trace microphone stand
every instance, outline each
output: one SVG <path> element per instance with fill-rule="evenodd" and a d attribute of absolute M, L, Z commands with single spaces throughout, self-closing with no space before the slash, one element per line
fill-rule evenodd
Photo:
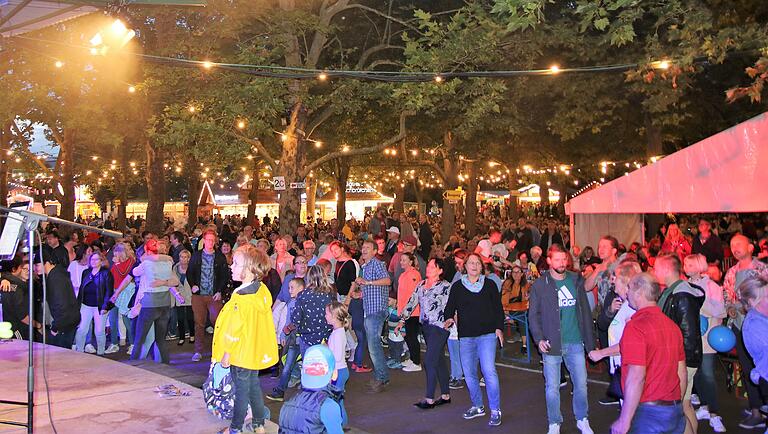
<path fill-rule="evenodd" d="M 33 433 L 34 392 L 34 295 L 33 279 L 34 275 L 34 235 L 41 221 L 47 221 L 61 225 L 93 231 L 103 235 L 119 238 L 124 235 L 119 232 L 97 228 L 30 211 L 0 206 L 0 211 L 19 214 L 23 217 L 24 227 L 27 237 L 27 249 L 29 258 L 28 293 L 28 335 L 27 394 L 27 401 L 0 400 L 0 404 L 27 406 L 27 423 L 12 421 L 0 420 L 0 424 L 27 427 L 27 433 Z"/>

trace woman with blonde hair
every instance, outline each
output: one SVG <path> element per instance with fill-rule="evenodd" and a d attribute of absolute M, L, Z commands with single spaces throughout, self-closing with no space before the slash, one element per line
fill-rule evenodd
<path fill-rule="evenodd" d="M 307 286 L 297 297 L 296 304 L 291 314 L 291 321 L 297 329 L 300 351 L 302 355 L 310 346 L 319 344 L 328 339 L 331 332 L 331 326 L 325 321 L 325 307 L 336 298 L 335 290 L 324 270 L 321 266 L 316 265 L 309 268 L 305 281 Z"/>
<path fill-rule="evenodd" d="M 665 238 L 661 250 L 662 253 L 674 253 L 679 257 L 681 261 L 687 256 L 691 254 L 691 245 L 680 230 L 677 224 L 673 223 L 668 225 Z"/>
<path fill-rule="evenodd" d="M 270 258 L 262 251 L 250 244 L 239 247 L 234 253 L 232 268 L 233 279 L 243 283 L 235 289 L 229 302 L 224 305 L 217 320 L 213 340 L 212 361 L 220 363 L 223 368 L 231 367 L 231 374 L 235 384 L 235 396 L 232 423 L 219 433 L 239 433 L 245 430 L 263 434 L 266 414 L 259 377 L 259 370 L 268 368 L 278 363 L 278 349 L 271 308 L 272 298 L 268 288 L 261 281 L 271 268 Z M 244 422 L 249 405 L 253 414 L 252 427 Z"/>
<path fill-rule="evenodd" d="M 700 310 L 701 316 L 707 319 L 708 326 L 706 332 L 702 336 L 702 362 L 694 377 L 694 383 L 701 406 L 696 410 L 696 416 L 698 420 L 708 419 L 715 432 L 726 432 L 721 418 L 718 414 L 717 388 L 714 374 L 717 357 L 717 351 L 712 348 L 708 341 L 709 332 L 715 327 L 721 324 L 726 315 L 723 291 L 721 287 L 711 279 L 707 273 L 709 267 L 705 257 L 700 254 L 693 254 L 685 257 L 683 265 L 684 272 L 688 277 L 688 282 L 699 287 L 705 292 L 705 300 Z"/>

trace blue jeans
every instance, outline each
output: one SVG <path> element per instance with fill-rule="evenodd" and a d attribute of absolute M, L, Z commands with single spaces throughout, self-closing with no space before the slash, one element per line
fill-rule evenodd
<path fill-rule="evenodd" d="M 460 347 L 459 340 L 448 339 L 448 343 L 447 344 L 449 353 L 450 363 L 450 375 L 451 379 L 463 379 L 464 377 L 460 356 Z"/>
<path fill-rule="evenodd" d="M 286 356 L 283 369 L 280 374 L 278 385 L 274 388 L 276 392 L 284 393 L 288 386 L 294 366 L 296 366 L 298 357 L 301 354 L 299 344 L 287 345 L 285 352 Z"/>
<path fill-rule="evenodd" d="M 641 403 L 637 409 L 631 424 L 628 434 L 681 434 L 685 431 L 686 423 L 681 404 L 670 406 L 659 406 L 643 404 Z"/>
<path fill-rule="evenodd" d="M 349 310 L 351 318 L 351 324 L 357 340 L 357 344 L 354 355 L 353 363 L 358 366 L 362 366 L 363 362 L 366 339 L 365 323 L 364 318 L 364 313 L 362 299 L 350 299 Z"/>
<path fill-rule="evenodd" d="M 252 370 L 239 367 L 232 365 L 231 372 L 235 385 L 235 396 L 232 421 L 229 428 L 242 430 L 249 403 L 252 410 L 254 427 L 260 425 L 264 425 L 265 414 L 264 413 L 265 406 L 264 405 L 258 370 Z"/>
<path fill-rule="evenodd" d="M 584 347 L 582 343 L 576 344 L 562 344 L 562 356 L 544 354 L 543 357 L 547 412 L 549 424 L 561 424 L 563 419 L 560 409 L 560 398 L 561 366 L 564 360 L 567 369 L 570 373 L 570 377 L 573 384 L 573 411 L 577 421 L 588 417 L 587 384 L 587 377 Z"/>
<path fill-rule="evenodd" d="M 473 407 L 483 407 L 483 399 L 477 371 L 478 359 L 486 386 L 486 391 L 488 395 L 489 406 L 491 410 L 500 411 L 500 389 L 498 377 L 495 365 L 495 360 L 497 344 L 497 338 L 494 332 L 476 337 L 460 337 L 459 340 L 461 361 L 464 374 Z"/>
<path fill-rule="evenodd" d="M 374 374 L 374 378 L 379 381 L 384 382 L 389 381 L 389 375 L 381 339 L 381 335 L 382 329 L 388 315 L 387 309 L 367 315 L 364 320 L 365 330 L 369 352 L 373 364 Z"/>
<path fill-rule="evenodd" d="M 707 405 L 710 413 L 719 413 L 719 406 L 717 398 L 717 389 L 714 371 L 715 371 L 715 361 L 718 354 L 703 354 L 701 366 L 697 371 L 694 377 L 694 386 L 700 398 L 702 405 Z"/>
<path fill-rule="evenodd" d="M 342 397 L 339 403 L 341 409 L 342 417 L 342 426 L 346 426 L 348 423 L 348 418 L 347 413 L 345 409 L 343 395 L 344 390 L 345 392 L 345 386 L 350 376 L 349 369 L 343 368 L 338 370 L 338 376 L 336 380 L 331 383 L 333 387 L 338 391 L 342 392 Z"/>

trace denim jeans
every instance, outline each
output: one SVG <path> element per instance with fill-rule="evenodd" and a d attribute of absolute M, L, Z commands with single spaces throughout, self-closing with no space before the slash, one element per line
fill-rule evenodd
<path fill-rule="evenodd" d="M 264 425 L 265 414 L 265 410 L 258 370 L 252 370 L 239 367 L 233 365 L 231 368 L 231 374 L 235 384 L 235 396 L 232 421 L 230 425 L 232 429 L 242 430 L 249 403 L 252 410 L 254 427 L 260 425 Z"/>
<path fill-rule="evenodd" d="M 564 361 L 573 385 L 573 411 L 577 421 L 588 417 L 587 384 L 585 353 L 583 343 L 577 344 L 562 344 L 562 356 L 543 354 L 545 385 L 545 391 L 548 420 L 548 424 L 561 424 L 563 419 L 560 409 L 560 398 L 561 366 Z"/>
<path fill-rule="evenodd" d="M 300 348 L 298 344 L 285 346 L 285 352 L 286 356 L 283 369 L 280 375 L 278 384 L 274 390 L 284 393 L 288 386 L 294 366 L 296 366 L 298 358 L 300 354 Z"/>
<path fill-rule="evenodd" d="M 719 413 L 719 407 L 717 397 L 717 390 L 715 378 L 715 361 L 718 354 L 703 354 L 702 363 L 694 378 L 694 385 L 700 398 L 702 405 L 707 405 L 710 413 Z"/>
<path fill-rule="evenodd" d="M 338 391 L 342 392 L 342 397 L 338 403 L 341 409 L 342 417 L 342 426 L 346 426 L 348 422 L 348 418 L 346 410 L 344 404 L 343 393 L 345 390 L 345 386 L 350 376 L 349 369 L 347 368 L 343 368 L 338 370 L 338 375 L 336 380 L 331 383 L 332 387 Z"/>
<path fill-rule="evenodd" d="M 118 321 L 120 320 L 119 309 L 115 307 L 111 308 L 106 315 L 108 320 L 110 328 L 110 343 L 112 344 L 119 345 L 119 328 Z"/>
<path fill-rule="evenodd" d="M 459 337 L 461 362 L 472 405 L 476 407 L 483 407 L 483 399 L 477 371 L 478 359 L 486 386 L 490 410 L 500 410 L 500 389 L 498 377 L 495 365 L 495 360 L 497 344 L 497 338 L 494 332 L 476 337 Z"/>
<path fill-rule="evenodd" d="M 353 363 L 358 366 L 362 366 L 363 362 L 365 348 L 367 347 L 366 342 L 366 332 L 362 299 L 350 299 L 349 310 L 351 318 L 351 324 L 357 340 L 357 345 L 354 354 Z"/>
<path fill-rule="evenodd" d="M 105 326 L 105 321 L 106 317 L 101 315 L 98 307 L 91 307 L 81 303 L 80 312 L 81 319 L 77 329 L 75 339 L 77 352 L 83 352 L 90 329 L 91 322 L 93 322 L 97 345 L 97 355 L 104 355 L 106 343 Z"/>
<path fill-rule="evenodd" d="M 449 339 L 447 344 L 449 353 L 450 363 L 450 375 L 451 379 L 464 379 L 460 355 L 460 345 L 458 339 Z"/>
<path fill-rule="evenodd" d="M 135 343 L 131 357 L 132 360 L 138 360 L 141 354 L 142 344 L 146 338 L 150 328 L 154 323 L 155 343 L 159 351 L 162 363 L 168 364 L 170 362 L 167 345 L 165 338 L 167 331 L 169 317 L 171 308 L 167 306 L 165 307 L 142 307 L 138 317 L 134 319 L 136 324 L 135 337 Z"/>
<path fill-rule="evenodd" d="M 426 372 L 426 398 L 433 399 L 436 386 L 439 384 L 441 394 L 445 395 L 450 394 L 448 369 L 445 358 L 445 347 L 450 333 L 442 327 L 431 325 L 425 325 L 421 327 L 425 338 L 426 346 L 426 353 L 423 361 L 424 368 Z"/>
<path fill-rule="evenodd" d="M 394 341 L 390 339 L 386 339 L 388 340 L 388 345 L 389 359 L 396 360 L 399 364 L 402 360 L 402 358 L 404 343 L 404 341 Z"/>
<path fill-rule="evenodd" d="M 633 418 L 628 434 L 681 434 L 685 431 L 686 423 L 681 404 L 670 406 L 659 406 L 644 404 L 640 403 Z"/>
<path fill-rule="evenodd" d="M 373 364 L 374 374 L 374 378 L 379 381 L 384 382 L 389 381 L 389 375 L 383 348 L 382 343 L 380 338 L 382 329 L 388 315 L 387 309 L 367 315 L 364 320 L 365 330 L 369 352 Z"/>

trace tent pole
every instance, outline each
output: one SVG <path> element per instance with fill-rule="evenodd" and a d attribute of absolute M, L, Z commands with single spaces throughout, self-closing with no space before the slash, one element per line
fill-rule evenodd
<path fill-rule="evenodd" d="M 570 212 L 569 217 L 570 238 L 571 242 L 571 250 L 572 252 L 574 246 L 578 244 L 576 244 L 575 233 L 575 223 L 574 214 Z"/>

